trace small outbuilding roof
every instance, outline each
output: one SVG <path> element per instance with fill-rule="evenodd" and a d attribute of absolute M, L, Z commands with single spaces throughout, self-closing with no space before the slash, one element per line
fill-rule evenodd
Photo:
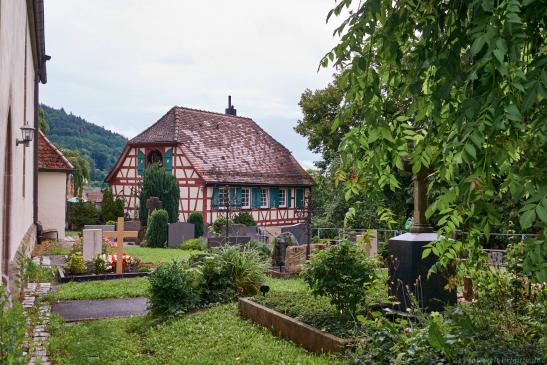
<path fill-rule="evenodd" d="M 309 186 L 314 184 L 312 177 L 304 170 L 292 155 L 290 151 L 272 137 L 250 118 L 211 112 L 175 106 L 154 124 L 127 143 L 130 146 L 178 144 L 197 171 L 208 184 L 242 184 L 265 185 L 292 185 Z M 112 178 L 119 165 L 118 163 L 107 179 Z"/>
<path fill-rule="evenodd" d="M 62 153 L 61 151 L 54 146 L 52 142 L 49 141 L 42 131 L 39 131 L 38 138 L 38 170 L 52 170 L 69 171 L 74 169 L 74 167 Z"/>

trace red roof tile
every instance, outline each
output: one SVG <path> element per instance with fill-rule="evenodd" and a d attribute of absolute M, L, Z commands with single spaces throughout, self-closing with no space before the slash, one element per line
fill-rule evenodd
<path fill-rule="evenodd" d="M 38 137 L 38 168 L 41 169 L 68 170 L 74 169 L 73 165 L 69 162 L 66 158 L 47 138 L 40 130 Z"/>
<path fill-rule="evenodd" d="M 303 169 L 288 150 L 263 130 L 250 118 L 228 115 L 180 107 L 173 107 L 161 119 L 146 130 L 128 142 L 129 145 L 164 143 L 175 143 L 179 145 L 194 167 L 208 183 L 258 184 L 271 185 L 313 185 L 314 181 L 308 173 Z"/>

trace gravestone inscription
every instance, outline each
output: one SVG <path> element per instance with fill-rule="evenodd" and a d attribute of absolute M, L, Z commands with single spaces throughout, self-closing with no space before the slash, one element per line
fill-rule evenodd
<path fill-rule="evenodd" d="M 90 261 L 94 259 L 97 255 L 101 254 L 102 248 L 102 229 L 83 229 L 83 256 L 86 261 Z"/>

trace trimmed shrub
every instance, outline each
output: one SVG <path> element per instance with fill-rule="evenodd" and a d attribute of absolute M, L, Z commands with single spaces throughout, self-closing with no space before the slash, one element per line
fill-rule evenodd
<path fill-rule="evenodd" d="M 152 212 L 147 229 L 145 237 L 148 247 L 166 247 L 166 244 L 168 236 L 168 215 L 167 211 L 163 209 L 159 209 Z"/>
<path fill-rule="evenodd" d="M 316 252 L 304 266 L 303 275 L 304 280 L 310 287 L 314 295 L 328 296 L 332 304 L 342 313 L 349 316 L 354 315 L 360 305 L 365 304 L 366 294 L 367 289 L 372 285 L 377 276 L 375 263 L 361 247 L 349 241 L 343 241 L 339 244 L 322 251 Z"/>
<path fill-rule="evenodd" d="M 196 268 L 188 268 L 183 263 L 172 262 L 158 266 L 149 276 L 150 287 L 149 292 L 150 307 L 152 314 L 162 316 L 173 317 L 184 313 L 198 306 L 200 302 L 200 285 L 203 279 L 200 270 Z"/>
<path fill-rule="evenodd" d="M 25 342 L 26 321 L 22 306 L 19 302 L 14 302 L 12 307 L 10 307 L 7 297 L 2 286 L 0 286 L 0 364 L 26 364 L 27 360 L 24 355 L 23 343 Z"/>
<path fill-rule="evenodd" d="M 151 197 L 156 197 L 160 199 L 163 205 L 163 209 L 168 213 L 168 222 L 173 223 L 178 221 L 178 208 L 180 196 L 180 190 L 176 177 L 157 164 L 154 164 L 146 169 L 143 178 L 142 188 L 139 197 L 139 217 L 141 221 L 141 225 L 146 226 L 148 222 L 148 210 L 146 206 L 146 201 Z"/>
<path fill-rule="evenodd" d="M 201 238 L 195 238 L 186 241 L 179 246 L 180 249 L 185 250 L 205 250 L 207 247 L 207 242 L 205 239 Z"/>
<path fill-rule="evenodd" d="M 233 220 L 234 223 L 239 224 L 243 224 L 247 226 L 256 226 L 257 224 L 253 217 L 250 213 L 246 212 L 240 212 Z"/>
<path fill-rule="evenodd" d="M 204 229 L 203 216 L 201 212 L 192 212 L 189 216 L 187 220 L 187 223 L 193 223 L 195 227 L 194 238 L 202 237 L 204 232 Z"/>
<path fill-rule="evenodd" d="M 212 231 L 217 235 L 222 235 L 226 225 L 226 219 L 224 216 L 220 216 L 222 217 L 219 217 L 213 222 L 212 227 Z M 233 223 L 232 219 L 229 219 L 229 224 L 231 224 Z"/>
<path fill-rule="evenodd" d="M 267 244 L 255 239 L 251 239 L 246 245 L 245 244 L 246 248 L 255 250 L 262 258 L 267 259 L 271 258 L 273 251 L 270 245 Z"/>

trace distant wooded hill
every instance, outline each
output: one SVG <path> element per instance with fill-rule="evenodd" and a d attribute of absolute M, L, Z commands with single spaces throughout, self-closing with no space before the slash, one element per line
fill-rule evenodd
<path fill-rule="evenodd" d="M 77 150 L 90 162 L 90 185 L 95 186 L 102 186 L 105 177 L 111 169 L 117 160 L 127 141 L 127 139 L 123 136 L 89 122 L 82 118 L 71 113 L 67 114 L 63 108 L 57 109 L 42 104 L 40 107 L 43 109 L 46 122 L 50 126 L 46 136 L 56 145 L 62 148 Z"/>

